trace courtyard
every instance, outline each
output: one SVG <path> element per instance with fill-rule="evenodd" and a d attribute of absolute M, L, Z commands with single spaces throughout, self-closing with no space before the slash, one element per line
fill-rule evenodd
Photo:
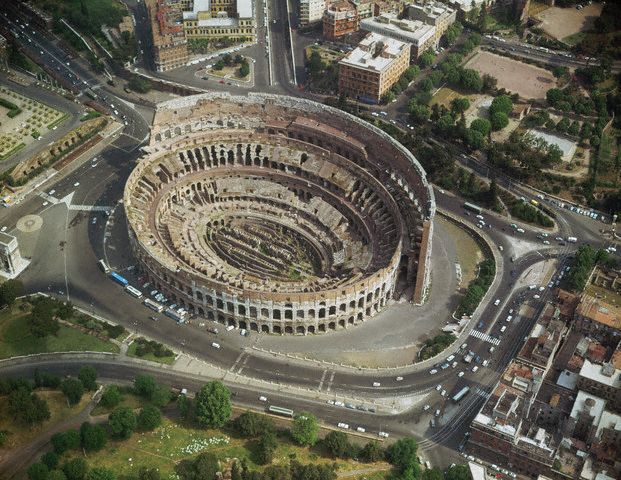
<path fill-rule="evenodd" d="M 601 3 L 594 3 L 590 5 L 585 5 L 583 9 L 569 8 L 551 7 L 544 10 L 535 17 L 542 22 L 540 28 L 553 38 L 563 41 L 567 43 L 573 44 L 572 37 L 592 28 L 596 19 L 600 16 L 603 7 Z"/>

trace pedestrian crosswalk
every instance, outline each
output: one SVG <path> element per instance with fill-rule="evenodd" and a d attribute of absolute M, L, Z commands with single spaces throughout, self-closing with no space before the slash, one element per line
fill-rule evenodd
<path fill-rule="evenodd" d="M 470 334 L 470 335 L 494 345 L 499 345 L 501 341 L 497 338 L 492 337 L 489 335 L 485 333 L 476 330 L 472 330 Z"/>

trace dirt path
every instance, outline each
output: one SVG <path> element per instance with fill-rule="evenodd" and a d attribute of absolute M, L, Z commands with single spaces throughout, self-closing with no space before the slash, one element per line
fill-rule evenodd
<path fill-rule="evenodd" d="M 0 478 L 8 480 L 16 478 L 23 473 L 30 463 L 47 450 L 48 444 L 53 434 L 73 428 L 79 428 L 82 423 L 86 421 L 93 421 L 89 414 L 96 405 L 101 390 L 92 395 L 94 396 L 85 407 L 77 414 L 57 424 L 29 443 L 18 448 L 0 462 Z M 103 422 L 107 419 L 107 415 L 95 418 L 95 423 Z"/>
<path fill-rule="evenodd" d="M 346 478 L 351 477 L 368 474 L 372 474 L 378 472 L 391 470 L 392 466 L 386 466 L 382 465 L 382 466 L 369 467 L 360 469 L 338 472 L 337 473 L 338 478 Z"/>

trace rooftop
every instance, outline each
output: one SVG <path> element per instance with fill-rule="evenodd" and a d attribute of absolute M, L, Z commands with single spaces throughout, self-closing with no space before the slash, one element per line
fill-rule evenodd
<path fill-rule="evenodd" d="M 399 19 L 397 14 L 393 13 L 383 13 L 376 17 L 364 19 L 360 22 L 361 29 L 366 30 L 381 29 L 386 35 L 390 35 L 418 46 L 434 36 L 436 27 L 425 23 L 420 20 Z"/>
<path fill-rule="evenodd" d="M 369 33 L 359 44 L 359 45 L 338 63 L 355 67 L 374 70 L 381 72 L 390 66 L 396 57 L 406 50 L 409 52 L 410 45 L 406 43 L 374 33 Z"/>
<path fill-rule="evenodd" d="M 614 388 L 621 388 L 621 370 L 617 369 L 611 364 L 607 363 L 602 365 L 593 363 L 586 359 L 580 371 L 580 376 Z"/>
<path fill-rule="evenodd" d="M 617 329 L 621 329 L 621 318 L 617 314 L 617 308 L 591 296 L 585 294 L 576 309 L 576 314 L 595 322 Z"/>
<path fill-rule="evenodd" d="M 580 390 L 577 395 L 570 416 L 572 418 L 577 419 L 580 413 L 587 414 L 592 417 L 592 425 L 598 425 L 605 407 L 605 401 L 599 397 Z"/>

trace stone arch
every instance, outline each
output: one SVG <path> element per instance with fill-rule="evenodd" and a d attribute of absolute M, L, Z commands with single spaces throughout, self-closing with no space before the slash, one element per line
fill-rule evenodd
<path fill-rule="evenodd" d="M 181 135 L 182 133 L 181 128 L 182 127 L 178 126 L 174 128 L 174 134 L 177 135 Z"/>
<path fill-rule="evenodd" d="M 336 313 L 336 306 L 330 306 L 329 309 L 329 313 L 330 317 L 331 315 L 335 315 Z"/>
<path fill-rule="evenodd" d="M 234 318 L 230 317 L 227 320 L 227 324 L 228 326 L 232 326 L 236 327 L 236 323 Z"/>
<path fill-rule="evenodd" d="M 246 321 L 242 320 L 240 320 L 238 324 L 240 329 L 247 329 L 247 325 Z"/>
<path fill-rule="evenodd" d="M 328 327 L 331 330 L 335 330 L 336 328 L 336 323 L 334 322 L 329 322 Z"/>
<path fill-rule="evenodd" d="M 250 330 L 258 332 L 258 324 L 255 322 L 251 322 L 250 325 Z"/>
<path fill-rule="evenodd" d="M 296 329 L 296 333 L 299 334 L 305 334 L 305 330 L 304 326 L 297 326 Z"/>
<path fill-rule="evenodd" d="M 345 321 L 345 319 L 342 319 L 338 321 L 339 326 L 344 328 L 346 326 Z"/>
<path fill-rule="evenodd" d="M 269 333 L 269 326 L 265 324 L 262 324 L 261 327 L 261 332 L 264 333 Z"/>
<path fill-rule="evenodd" d="M 326 328 L 325 323 L 324 325 L 323 323 L 318 325 L 318 331 L 321 332 L 326 332 Z"/>
<path fill-rule="evenodd" d="M 282 334 L 282 330 L 281 326 L 277 325 L 273 326 L 273 330 L 272 328 L 274 334 Z"/>
<path fill-rule="evenodd" d="M 289 325 L 285 326 L 285 333 L 288 334 L 292 334 L 293 332 L 293 327 Z"/>

